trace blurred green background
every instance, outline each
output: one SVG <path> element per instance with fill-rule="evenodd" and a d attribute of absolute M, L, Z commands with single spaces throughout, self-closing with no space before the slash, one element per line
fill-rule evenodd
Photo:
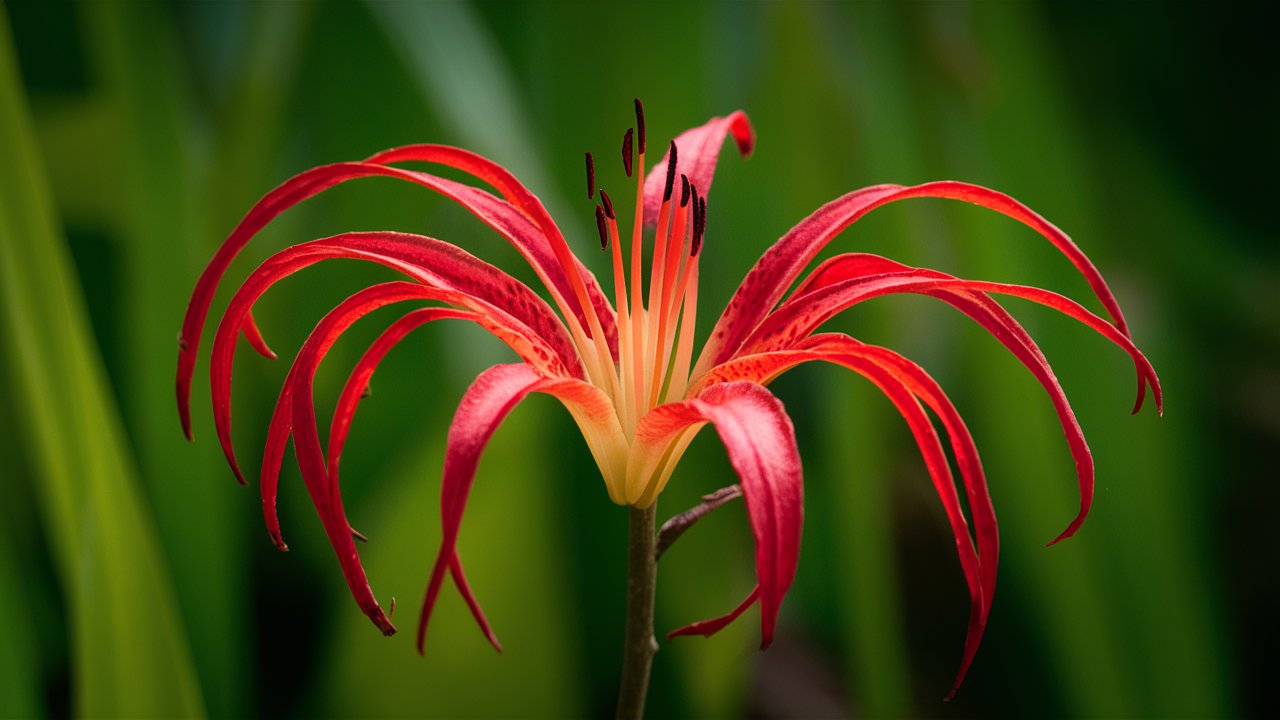
<path fill-rule="evenodd" d="M 298 170 L 416 141 L 461 144 L 506 164 L 542 197 L 587 262 L 603 268 L 582 186 L 582 151 L 613 159 L 635 95 L 645 100 L 654 145 L 713 115 L 744 108 L 760 135 L 756 154 L 745 163 L 726 149 L 711 199 L 702 281 L 703 330 L 762 250 L 817 205 L 861 185 L 952 178 L 1010 192 L 1070 233 L 1106 274 L 1166 386 L 1167 414 L 1128 416 L 1133 373 L 1121 351 L 1041 307 L 1011 304 L 1053 360 L 1098 459 L 1096 509 L 1076 539 L 1045 549 L 1075 512 L 1074 470 L 1048 401 L 1028 373 L 969 320 L 924 298 L 878 299 L 831 324 L 919 360 L 951 392 L 982 450 L 1004 535 L 999 587 L 985 641 L 957 701 L 942 703 L 961 652 L 968 600 L 944 518 L 904 424 L 868 384 L 830 368 L 802 368 L 773 386 L 794 416 L 806 471 L 807 519 L 801 563 L 774 648 L 760 654 L 756 611 L 714 639 L 662 642 L 649 706 L 652 716 L 1176 717 L 1261 714 L 1275 632 L 1274 458 L 1280 427 L 1280 269 L 1271 210 L 1280 139 L 1270 29 L 1230 8 L 1054 3 L 413 4 L 325 0 L 316 3 L 6 2 L 0 20 L 0 503 L 0 716 L 571 716 L 611 714 L 621 653 L 626 513 L 611 503 L 570 418 L 549 398 L 531 398 L 496 435 L 480 471 L 461 539 L 473 582 L 507 650 L 495 655 L 451 590 L 437 611 L 425 659 L 415 655 L 411 628 L 439 535 L 437 499 L 443 440 L 454 405 L 474 374 L 510 353 L 474 327 L 428 327 L 386 360 L 344 454 L 346 500 L 378 598 L 399 598 L 401 634 L 385 640 L 352 603 L 295 469 L 282 477 L 281 516 L 292 553 L 275 552 L 262 526 L 255 487 L 238 488 L 215 446 L 203 362 L 196 371 L 195 444 L 183 441 L 172 400 L 176 334 L 191 286 L 219 242 L 256 198 Z M 1088 288 L 1038 235 L 986 211 L 939 201 L 913 201 L 875 212 L 834 244 L 970 277 L 1043 285 L 1085 300 Z M 288 213 L 250 246 L 231 279 L 285 245 L 349 229 L 402 229 L 450 240 L 532 282 L 516 254 L 469 216 L 421 190 L 372 179 L 334 190 Z M 657 616 L 660 631 L 727 610 L 752 586 L 750 536 L 740 504 L 701 522 L 662 561 Z M 277 351 L 291 355 L 317 319 L 349 292 L 386 273 L 334 262 L 284 282 L 260 304 L 259 323 Z M 243 352 L 237 367 L 236 437 L 244 463 L 253 468 L 286 366 Z M 665 518 L 733 479 L 723 452 L 706 432 L 688 454 L 660 505 Z M 379 314 L 337 344 L 316 383 L 323 418 L 357 355 L 393 315 Z M 626 195 L 613 160 L 600 162 L 600 184 Z"/>

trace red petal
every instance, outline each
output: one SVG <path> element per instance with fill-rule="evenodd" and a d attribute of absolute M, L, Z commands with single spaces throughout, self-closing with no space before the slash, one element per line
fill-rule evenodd
<path fill-rule="evenodd" d="M 427 288 L 408 282 L 393 282 L 367 288 L 351 296 L 323 318 L 300 350 L 290 375 L 292 382 L 291 420 L 295 452 L 301 472 L 315 507 L 337 556 L 353 596 L 363 610 L 386 635 L 395 631 L 374 597 L 361 564 L 345 513 L 339 488 L 325 468 L 317 427 L 312 392 L 314 375 L 320 362 L 338 337 L 354 322 L 373 310 L 391 303 L 412 299 L 422 299 Z"/>
<path fill-rule="evenodd" d="M 474 314 L 448 308 L 428 307 L 410 312 L 395 322 L 376 339 L 357 364 L 345 384 L 335 409 L 329 436 L 328 470 L 330 482 L 335 489 L 340 486 L 339 462 L 355 411 L 372 374 L 387 352 L 413 330 L 431 321 L 444 318 L 475 319 Z M 488 640 L 501 653 L 502 648 L 483 611 L 467 582 L 457 555 L 449 569 L 455 583 Z M 274 480 L 267 525 L 275 527 L 278 537 L 278 521 L 274 516 Z M 264 476 L 263 489 L 264 510 L 267 506 L 267 484 Z M 281 440 L 280 451 L 282 455 L 284 444 Z M 278 472 L 279 464 L 278 459 L 275 467 Z"/>
<path fill-rule="evenodd" d="M 526 317 L 536 318 L 539 300 L 523 285 L 452 246 L 429 238 L 397 233 L 352 233 L 292 247 L 276 254 L 251 274 L 231 301 L 216 334 L 210 367 L 215 426 L 225 454 L 234 471 L 243 481 L 231 444 L 231 380 L 236 334 L 252 304 L 274 282 L 300 269 L 325 259 L 338 258 L 370 260 L 398 270 L 423 283 L 423 297 L 462 305 L 475 311 L 478 323 L 514 349 L 520 356 L 549 374 L 570 374 L 560 354 L 524 323 L 480 297 L 465 292 L 462 288 L 493 297 Z"/>
<path fill-rule="evenodd" d="M 666 638 L 670 639 L 681 636 L 699 635 L 708 637 L 718 632 L 736 620 L 740 615 L 759 600 L 760 586 L 757 584 L 742 603 L 729 613 L 719 617 L 696 622 L 668 633 Z"/>
<path fill-rule="evenodd" d="M 293 431 L 292 416 L 295 390 L 305 376 L 305 387 L 310 387 L 320 360 L 335 340 L 355 321 L 376 309 L 391 303 L 416 299 L 434 299 L 432 291 L 415 283 L 393 282 L 367 288 L 359 292 L 324 317 L 310 337 L 307 343 L 323 343 L 309 362 L 301 351 L 283 383 L 269 426 L 260 479 L 260 491 L 265 521 L 272 540 L 280 550 L 288 550 L 281 535 L 276 506 L 279 475 L 287 443 Z M 376 341 L 366 357 L 377 349 L 393 331 L 403 328 L 408 320 L 412 325 L 391 342 L 398 341 L 408 330 L 434 320 L 448 318 L 477 320 L 475 313 L 449 308 L 430 307 L 411 312 L 395 324 Z M 335 411 L 335 424 L 330 433 L 330 458 L 341 451 L 359 393 L 353 401 L 346 397 L 346 387 Z M 331 463 L 328 480 L 336 487 L 339 481 L 336 463 Z M 340 433 L 335 435 L 339 413 L 346 414 L 346 421 L 340 427 Z M 366 383 L 373 370 L 371 366 L 363 377 Z M 361 372 L 359 364 L 353 377 Z M 318 349 L 313 345 L 309 353 Z M 382 357 L 380 353 L 374 363 Z"/>
<path fill-rule="evenodd" d="M 367 163 L 340 163 L 311 169 L 290 179 L 266 195 L 250 210 L 214 256 L 197 282 L 187 309 L 182 328 L 176 386 L 179 411 L 185 433 L 191 438 L 189 403 L 190 385 L 203 328 L 216 288 L 227 268 L 243 247 L 274 218 L 289 208 L 333 186 L 352 179 L 375 176 L 398 178 L 424 186 L 456 201 L 499 232 L 518 249 L 553 293 L 565 298 L 574 297 L 559 261 L 545 237 L 519 212 L 503 201 L 482 190 L 424 173 Z M 588 274 L 586 279 L 588 291 L 597 307 L 608 308 L 608 304 L 598 286 Z M 608 336 L 613 325 L 612 311 L 598 311 Z M 570 304 L 577 312 L 581 314 L 575 304 Z"/>
<path fill-rule="evenodd" d="M 572 307 L 582 327 L 589 333 L 590 326 L 582 311 L 583 299 L 571 291 L 572 284 L 566 273 L 576 273 L 583 281 L 590 304 L 594 306 L 602 324 L 602 329 L 615 359 L 617 355 L 616 316 L 595 278 L 573 254 L 558 227 L 538 198 L 502 166 L 478 154 L 456 147 L 434 144 L 417 144 L 385 150 L 367 159 L 369 163 L 425 162 L 444 165 L 467 173 L 493 186 L 503 198 L 528 218 L 542 234 L 542 247 L 548 248 L 554 256 L 555 263 L 542 262 L 543 268 L 560 270 L 559 274 L 547 273 L 557 284 L 550 287 L 564 297 L 576 300 Z"/>
<path fill-rule="evenodd" d="M 678 172 L 687 176 L 690 183 L 696 186 L 703 197 L 708 195 L 714 175 L 719 154 L 726 137 L 732 135 L 741 154 L 746 158 L 754 150 L 755 133 L 745 112 L 736 111 L 727 116 L 713 118 L 703 125 L 685 131 L 674 139 L 678 154 Z M 656 224 L 665 186 L 669 149 L 658 162 L 654 164 L 645 180 L 644 193 L 644 209 L 645 223 L 650 226 Z"/>
<path fill-rule="evenodd" d="M 734 382 L 712 386 L 693 399 L 657 407 L 643 418 L 636 432 L 636 444 L 663 449 L 686 429 L 707 422 L 714 424 L 734 468 L 740 479 L 756 544 L 756 566 L 761 606 L 762 648 L 771 644 L 781 602 L 794 577 L 798 560 L 803 514 L 803 489 L 801 465 L 792 424 L 781 402 L 758 383 Z"/>
<path fill-rule="evenodd" d="M 947 198 L 971 202 L 1004 214 L 1029 226 L 1047 239 L 1065 255 L 1087 280 L 1123 334 L 1128 335 L 1123 316 L 1111 292 L 1095 267 L 1067 235 L 1030 209 L 1006 195 L 981 187 L 960 182 L 944 181 L 909 187 L 893 185 L 872 186 L 848 194 L 823 206 L 794 227 L 762 256 L 740 285 L 714 328 L 697 366 L 702 371 L 729 358 L 765 317 L 818 252 L 837 235 L 862 216 L 881 205 L 908 198 L 925 197 Z"/>
<path fill-rule="evenodd" d="M 972 438 L 950 401 L 932 379 L 918 366 L 887 349 L 864 345 L 846 336 L 827 335 L 812 339 L 811 347 L 739 357 L 716 368 L 705 379 L 712 389 L 720 384 L 744 381 L 766 382 L 801 363 L 819 360 L 841 365 L 868 378 L 892 401 L 912 431 L 949 520 L 971 597 L 971 614 L 961 666 L 953 687 L 958 687 L 975 654 L 985 628 L 994 592 L 999 549 L 998 530 L 985 478 Z M 947 460 L 934 427 L 913 396 L 919 396 L 940 417 L 949 436 L 963 478 L 978 537 L 976 552 L 963 514 Z M 721 620 L 708 622 L 712 632 L 722 627 Z"/>
<path fill-rule="evenodd" d="M 612 403 L 593 385 L 574 379 L 544 377 L 528 364 L 496 365 L 478 376 L 461 400 L 449 431 L 441 488 L 442 542 L 425 594 L 418 631 L 418 649 L 423 652 L 429 619 L 437 599 L 445 571 L 454 561 L 462 516 L 480 457 L 490 437 L 512 409 L 531 392 L 547 393 L 557 398 L 579 418 L 601 419 L 613 413 Z"/>
<path fill-rule="evenodd" d="M 260 331 L 252 314 L 253 313 L 249 313 L 242 328 L 244 336 L 254 350 L 268 359 L 273 360 L 277 359 L 276 355 L 267 344 Z"/>
<path fill-rule="evenodd" d="M 1029 370 L 1045 389 L 1053 404 L 1076 465 L 1081 501 L 1079 512 L 1067 528 L 1050 545 L 1073 535 L 1088 515 L 1094 492 L 1094 465 L 1090 450 L 1070 404 L 1051 367 L 1038 346 L 1022 326 L 998 303 L 982 293 L 939 291 L 928 294 L 950 304 L 976 321 L 1015 355 Z M 792 298 L 843 281 L 880 273 L 909 271 L 914 269 L 888 259 L 868 254 L 848 254 L 834 257 L 823 263 L 799 285 Z M 934 271 L 921 271 L 942 279 L 955 279 L 950 275 Z M 1145 377 L 1139 373 L 1139 405 L 1141 400 Z M 805 347 L 813 347 L 807 341 Z"/>
<path fill-rule="evenodd" d="M 1121 347 L 1131 356 L 1139 374 L 1151 383 L 1158 410 L 1162 410 L 1162 391 L 1154 371 L 1147 359 L 1121 330 L 1090 312 L 1071 299 L 1043 289 L 1009 284 L 937 278 L 933 271 L 906 271 L 842 281 L 789 300 L 766 318 L 743 344 L 742 353 L 757 353 L 791 347 L 832 316 L 862 301 L 883 295 L 903 292 L 929 294 L 939 291 L 959 291 L 1004 294 L 1023 298 L 1054 309 L 1081 322 Z"/>

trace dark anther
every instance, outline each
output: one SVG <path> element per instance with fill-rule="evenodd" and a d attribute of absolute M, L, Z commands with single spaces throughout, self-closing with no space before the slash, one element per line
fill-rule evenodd
<path fill-rule="evenodd" d="M 616 218 L 610 198 L 605 191 L 602 187 L 600 193 L 605 213 L 610 220 Z"/>
<path fill-rule="evenodd" d="M 671 198 L 673 190 L 676 169 L 678 162 L 678 158 L 677 147 L 674 141 L 671 141 L 668 157 L 668 165 L 663 198 L 663 202 L 668 202 Z"/>
<path fill-rule="evenodd" d="M 585 161 L 587 182 L 588 198 L 590 199 L 594 197 L 595 183 L 593 158 L 591 152 L 585 152 Z"/>
<path fill-rule="evenodd" d="M 629 128 L 624 136 L 622 148 L 622 156 L 624 167 L 627 177 L 632 177 L 633 160 L 632 151 L 634 129 Z"/>
<path fill-rule="evenodd" d="M 608 247 L 608 232 L 605 211 L 601 206 L 597 205 L 595 211 L 596 221 L 600 238 L 602 251 Z"/>
<path fill-rule="evenodd" d="M 644 113 L 641 101 L 637 97 L 634 101 L 637 122 L 638 138 L 638 152 L 643 155 L 646 151 L 646 134 Z"/>
<path fill-rule="evenodd" d="M 690 194 L 690 188 L 688 179 L 686 175 L 681 174 L 682 189 L 681 194 L 680 207 L 685 207 L 688 202 Z"/>
<path fill-rule="evenodd" d="M 703 199 L 699 197 L 697 190 L 695 186 L 691 186 L 691 200 L 693 216 L 692 219 L 692 233 L 691 256 L 696 256 L 700 251 L 702 243 L 702 232 L 704 228 L 703 221 L 703 212 L 705 208 L 705 204 Z"/>

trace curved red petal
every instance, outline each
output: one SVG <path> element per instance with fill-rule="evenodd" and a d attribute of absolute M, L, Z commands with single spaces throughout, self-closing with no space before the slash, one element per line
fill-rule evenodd
<path fill-rule="evenodd" d="M 887 294 L 906 293 L 929 294 L 940 291 L 953 291 L 1011 295 L 1050 307 L 1080 322 L 1124 349 L 1134 362 L 1138 373 L 1151 383 L 1158 410 L 1162 411 L 1162 390 L 1153 368 L 1129 337 L 1115 326 L 1095 315 L 1074 301 L 1056 293 L 1038 288 L 1001 283 L 938 278 L 934 271 L 917 270 L 864 277 L 842 281 L 789 300 L 763 321 L 742 345 L 742 353 L 757 353 L 790 347 L 811 333 L 830 317 L 862 301 Z"/>
<path fill-rule="evenodd" d="M 501 299 L 518 312 L 528 315 L 537 307 L 530 301 L 518 302 L 522 285 L 497 271 L 487 272 L 478 260 L 459 261 L 467 255 L 455 247 L 425 237 L 393 233 L 353 233 L 291 247 L 271 257 L 252 273 L 230 302 L 216 333 L 210 364 L 211 387 L 215 426 L 221 445 L 234 472 L 244 482 L 231 443 L 231 378 L 237 328 L 241 327 L 248 310 L 267 288 L 281 278 L 324 259 L 361 259 L 379 263 L 397 270 L 422 283 L 423 297 L 461 305 L 474 311 L 479 324 L 511 347 L 523 358 L 550 375 L 570 375 L 561 355 L 523 322 L 483 299 L 462 291 L 459 286 Z"/>
<path fill-rule="evenodd" d="M 824 205 L 791 229 L 760 258 L 734 294 L 713 330 L 697 366 L 702 371 L 734 354 L 822 248 L 847 227 L 873 209 L 898 200 L 924 197 L 945 198 L 971 202 L 1006 215 L 1027 225 L 1047 239 L 1066 256 L 1088 282 L 1121 332 L 1127 336 L 1128 331 L 1118 303 L 1094 265 L 1067 235 L 1033 211 L 1007 195 L 975 185 L 951 181 L 941 181 L 916 186 L 878 185 L 855 191 Z"/>
<path fill-rule="evenodd" d="M 290 420 L 297 461 L 313 503 L 337 556 L 353 596 L 361 608 L 385 634 L 389 634 L 395 630 L 374 597 L 361 563 L 344 509 L 338 486 L 325 467 L 317 426 L 312 392 L 314 376 L 321 360 L 341 334 L 357 320 L 375 309 L 400 301 L 423 298 L 430 290 L 414 283 L 392 282 L 363 289 L 344 301 L 320 321 L 299 352 L 290 375 L 292 383 Z"/>
<path fill-rule="evenodd" d="M 1022 362 L 1046 391 L 1053 405 L 1076 465 L 1081 502 L 1077 515 L 1051 545 L 1074 534 L 1088 515 L 1094 492 L 1094 462 L 1081 428 L 1070 404 L 1050 365 L 1040 349 L 1020 323 L 997 302 L 982 293 L 938 291 L 927 294 L 951 305 L 977 322 Z M 876 274 L 919 270 L 876 255 L 855 253 L 836 256 L 824 262 L 800 283 L 792 298 L 844 281 Z M 926 274 L 942 279 L 955 279 L 945 273 L 921 270 Z M 1139 373 L 1139 401 L 1142 397 L 1145 377 Z M 813 346 L 809 340 L 802 344 L 807 347 Z"/>
<path fill-rule="evenodd" d="M 251 311 L 247 316 L 242 330 L 246 339 L 254 350 L 264 357 L 271 360 L 277 359 L 276 354 L 270 348 L 263 337 L 254 317 Z"/>
<path fill-rule="evenodd" d="M 715 368 L 704 385 L 709 390 L 722 384 L 746 381 L 764 383 L 803 362 L 824 361 L 838 364 L 867 378 L 892 402 L 911 430 L 952 528 L 959 558 L 971 594 L 972 612 L 965 664 L 976 649 L 989 609 L 989 597 L 993 593 L 998 542 L 994 516 L 981 467 L 967 430 L 944 395 L 923 371 L 902 359 L 909 367 L 903 367 L 877 354 L 884 349 L 865 346 L 846 336 L 823 336 L 826 341 L 819 346 L 740 357 Z M 918 394 L 943 420 L 952 441 L 978 529 L 979 547 L 974 547 L 947 460 L 936 431 L 916 399 Z"/>
<path fill-rule="evenodd" d="M 746 114 L 740 110 L 726 116 L 713 118 L 703 125 L 685 131 L 674 139 L 678 155 L 678 172 L 687 176 L 689 182 L 697 187 L 703 198 L 708 195 L 713 180 L 719 154 L 726 138 L 732 136 L 741 154 L 746 158 L 752 153 L 755 143 L 755 132 Z M 669 149 L 649 172 L 644 185 L 644 216 L 646 225 L 655 225 L 664 193 L 669 153 Z"/>
<path fill-rule="evenodd" d="M 426 590 L 419 622 L 417 643 L 420 653 L 424 650 L 427 627 L 438 596 L 444 573 L 454 561 L 462 516 L 480 457 L 490 438 L 510 411 L 531 392 L 542 392 L 556 397 L 578 417 L 580 413 L 593 418 L 613 412 L 611 403 L 596 387 L 575 379 L 546 377 L 527 364 L 497 365 L 480 374 L 467 390 L 456 411 L 448 436 L 441 490 L 442 541 Z"/>
<path fill-rule="evenodd" d="M 571 307 L 584 330 L 589 331 L 590 325 L 582 307 L 588 303 L 596 309 L 606 340 L 615 359 L 617 355 L 616 315 L 595 278 L 571 251 L 560 230 L 539 199 L 512 174 L 500 165 L 476 153 L 457 147 L 435 144 L 414 144 L 390 149 L 371 156 L 365 162 L 381 164 L 404 162 L 423 162 L 443 165 L 469 174 L 493 186 L 504 199 L 527 218 L 542 234 L 545 248 L 550 250 L 555 260 L 554 264 L 543 261 L 541 266 L 548 270 L 559 269 L 559 273 L 547 273 L 557 284 L 548 286 L 561 297 L 576 301 Z M 581 279 L 586 294 L 585 298 L 575 290 L 575 279 Z"/>
<path fill-rule="evenodd" d="M 714 425 L 740 480 L 756 544 L 756 567 L 761 607 L 762 647 L 767 647 L 772 641 L 781 602 L 794 577 L 798 562 L 803 516 L 803 489 L 801 465 L 792 424 L 781 402 L 760 384 L 748 382 L 730 382 L 709 387 L 695 398 L 657 407 L 643 418 L 636 432 L 636 443 L 662 448 L 690 426 L 708 422 Z"/>
<path fill-rule="evenodd" d="M 413 330 L 435 320 L 444 318 L 477 319 L 473 313 L 449 308 L 428 307 L 409 312 L 385 330 L 362 356 L 344 386 L 335 409 L 329 435 L 328 469 L 329 481 L 335 489 L 340 487 L 339 462 L 356 408 L 374 371 L 386 353 Z M 455 556 L 450 566 L 450 574 L 485 636 L 500 653 L 502 647 L 466 579 L 459 559 Z M 274 510 L 274 481 L 267 525 L 276 529 L 272 537 L 278 537 L 278 524 Z M 264 510 L 267 506 L 266 481 L 264 476 Z M 276 461 L 276 473 L 280 464 Z M 279 450 L 283 453 L 283 442 Z"/>
<path fill-rule="evenodd" d="M 807 347 L 735 358 L 708 373 L 704 387 L 744 381 L 767 382 L 802 362 L 823 361 L 839 365 L 865 376 L 891 400 L 911 429 L 950 523 L 962 568 L 971 594 L 971 612 L 962 659 L 954 686 L 958 687 L 974 657 L 984 631 L 994 592 L 999 551 L 998 530 L 985 478 L 972 438 L 953 405 L 933 380 L 918 366 L 887 349 L 866 345 L 843 335 L 825 335 L 814 339 Z M 977 536 L 976 550 L 969 533 L 949 467 L 936 431 L 915 398 L 921 398 L 943 421 L 965 485 Z M 707 625 L 713 632 L 721 627 L 716 620 Z"/>
<path fill-rule="evenodd" d="M 244 217 L 216 253 L 197 281 L 184 318 L 181 334 L 176 391 L 179 412 L 185 435 L 192 437 L 189 404 L 190 386 L 203 329 L 217 286 L 232 261 L 240 251 L 262 228 L 287 209 L 329 188 L 352 179 L 379 176 L 409 181 L 437 192 L 459 203 L 504 236 L 529 262 L 541 279 L 561 301 L 574 296 L 557 256 L 544 236 L 519 212 L 509 204 L 480 189 L 423 173 L 370 163 L 340 163 L 314 168 L 294 176 L 264 196 Z M 587 273 L 586 286 L 608 335 L 614 316 L 597 284 Z M 580 316 L 581 308 L 569 304 Z"/>
<path fill-rule="evenodd" d="M 757 584 L 744 600 L 733 610 L 727 614 L 719 617 L 696 622 L 672 631 L 667 634 L 668 639 L 683 636 L 699 635 L 708 637 L 718 632 L 733 622 L 743 613 L 758 601 L 761 587 Z"/>

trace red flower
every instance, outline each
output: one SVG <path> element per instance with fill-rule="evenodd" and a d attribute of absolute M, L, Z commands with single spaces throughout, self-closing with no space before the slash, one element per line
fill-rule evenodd
<path fill-rule="evenodd" d="M 884 392 L 908 422 L 950 521 L 973 606 L 957 686 L 973 658 L 989 613 L 998 556 L 997 525 L 973 439 L 945 394 L 920 367 L 891 350 L 816 330 L 830 317 L 874 296 L 913 292 L 937 298 L 969 316 L 1009 349 L 1042 384 L 1054 405 L 1078 468 L 1080 512 L 1058 539 L 1073 535 L 1089 513 L 1094 483 L 1092 459 L 1073 412 L 1046 359 L 1027 332 L 992 296 L 1017 296 L 1057 309 L 1115 342 L 1133 358 L 1138 376 L 1137 412 L 1150 382 L 1159 408 L 1160 388 L 1152 367 L 1132 342 L 1120 309 L 1097 269 L 1065 234 L 1011 197 L 961 182 L 873 186 L 836 198 L 800 222 L 758 260 L 723 311 L 695 363 L 693 347 L 700 251 L 706 227 L 706 201 L 720 148 L 729 135 L 746 156 L 754 146 L 754 130 L 740 111 L 680 134 L 637 189 L 628 268 L 612 201 L 602 189 L 596 217 L 603 247 L 612 249 L 614 302 L 577 258 L 539 200 L 504 168 L 466 150 L 440 145 L 415 145 L 388 150 L 362 161 L 321 166 L 295 176 L 257 202 L 219 250 L 196 284 L 181 335 L 176 395 L 184 428 L 190 437 L 189 390 L 201 333 L 217 285 L 233 258 L 256 233 L 284 210 L 341 182 L 369 176 L 393 177 L 431 189 L 469 210 L 515 246 L 543 282 L 555 309 L 526 285 L 453 245 L 424 236 L 393 232 L 351 232 L 298 245 L 272 256 L 250 275 L 228 305 L 214 339 L 210 370 L 215 424 L 223 450 L 242 483 L 230 437 L 232 358 L 241 332 L 259 352 L 272 358 L 249 313 L 254 303 L 276 281 L 327 258 L 361 259 L 396 269 L 408 279 L 366 287 L 323 318 L 297 355 L 272 415 L 262 470 L 262 502 L 270 535 L 284 549 L 274 505 L 278 475 L 290 434 L 305 482 L 358 605 L 388 635 L 395 630 L 370 591 L 342 505 L 338 469 L 346 434 L 368 380 L 385 353 L 411 330 L 438 319 L 476 322 L 507 343 L 523 362 L 492 367 L 479 375 L 462 399 L 449 432 L 442 486 L 443 542 L 428 586 L 418 632 L 419 648 L 446 571 L 450 574 L 490 641 L 499 646 L 464 577 L 456 547 L 461 518 L 480 454 L 505 415 L 531 391 L 554 395 L 578 422 L 613 502 L 647 508 L 661 493 L 688 444 L 705 424 L 713 424 L 739 477 L 756 543 L 757 588 L 731 614 L 674 631 L 671 635 L 715 633 L 756 602 L 761 604 L 762 646 L 771 642 L 780 605 L 797 568 L 803 511 L 801 469 L 792 423 L 766 385 L 784 371 L 810 360 L 834 363 L 862 375 Z M 836 255 L 802 278 L 803 271 L 831 239 L 879 205 L 916 197 L 940 197 L 975 203 L 1019 220 L 1056 246 L 1087 280 L 1111 319 L 1102 319 L 1069 298 L 1039 288 L 965 280 L 862 253 Z M 342 391 L 332 420 L 327 453 L 320 443 L 311 384 L 321 358 L 346 328 L 373 309 L 410 300 L 436 301 L 442 305 L 411 310 L 388 328 L 361 358 Z M 939 416 L 959 469 L 974 524 L 972 537 L 942 444 L 925 408 Z M 639 177 L 645 177 L 646 139 L 642 110 L 637 100 L 638 132 L 628 131 L 623 144 L 624 167 L 632 176 L 634 140 Z M 488 184 L 494 192 L 397 165 L 408 161 L 446 166 Z M 656 226 L 648 287 L 643 286 L 642 234 L 646 226 Z M 587 155 L 588 197 L 595 196 L 593 160 Z"/>

